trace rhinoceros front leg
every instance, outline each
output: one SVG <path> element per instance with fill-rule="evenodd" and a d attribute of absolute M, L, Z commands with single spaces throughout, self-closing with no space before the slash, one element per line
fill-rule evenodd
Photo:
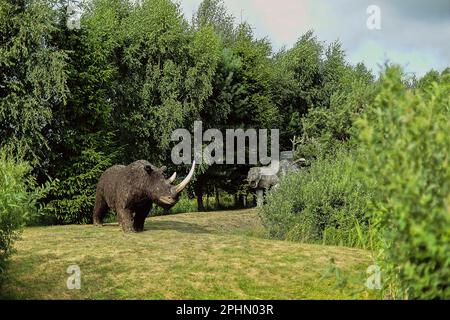
<path fill-rule="evenodd" d="M 264 190 L 262 189 L 258 189 L 256 190 L 257 202 L 257 206 L 259 207 L 263 205 L 264 199 Z"/>
<path fill-rule="evenodd" d="M 121 225 L 124 232 L 133 232 L 135 231 L 133 225 L 133 216 L 131 211 L 132 210 L 120 208 L 117 213 L 119 222 Z"/>

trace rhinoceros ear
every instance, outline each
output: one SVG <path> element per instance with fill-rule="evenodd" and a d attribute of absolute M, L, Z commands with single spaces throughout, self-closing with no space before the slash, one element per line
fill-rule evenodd
<path fill-rule="evenodd" d="M 153 170 L 151 165 L 146 165 L 144 168 L 146 172 L 150 174 Z"/>

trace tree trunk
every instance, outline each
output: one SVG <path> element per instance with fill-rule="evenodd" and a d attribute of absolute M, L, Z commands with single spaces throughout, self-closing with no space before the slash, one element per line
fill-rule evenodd
<path fill-rule="evenodd" d="M 214 187 L 215 191 L 215 209 L 218 210 L 219 210 L 221 206 L 220 203 L 220 193 L 218 188 L 216 187 Z"/>
<path fill-rule="evenodd" d="M 205 211 L 204 205 L 203 202 L 203 194 L 197 192 L 197 196 L 196 194 L 197 199 L 197 203 L 198 211 Z"/>
<path fill-rule="evenodd" d="M 195 184 L 195 195 L 196 193 L 198 211 L 205 211 L 204 205 L 203 202 L 203 185 L 201 179 L 198 179 Z"/>
<path fill-rule="evenodd" d="M 242 208 L 244 207 L 244 196 L 245 195 L 241 194 L 239 196 L 239 207 Z"/>

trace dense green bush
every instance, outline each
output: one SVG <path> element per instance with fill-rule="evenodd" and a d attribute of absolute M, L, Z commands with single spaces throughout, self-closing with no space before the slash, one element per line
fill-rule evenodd
<path fill-rule="evenodd" d="M 341 80 L 343 88 L 333 93 L 329 99 L 329 106 L 323 106 L 312 108 L 301 120 L 302 134 L 300 142 L 301 142 L 296 151 L 298 157 L 303 157 L 310 160 L 332 154 L 337 150 L 352 143 L 351 139 L 353 135 L 355 121 L 373 100 L 377 90 L 377 85 L 370 82 L 364 71 L 352 71 L 347 74 L 346 79 Z"/>
<path fill-rule="evenodd" d="M 48 195 L 48 204 L 45 209 L 45 220 L 41 219 L 45 224 L 54 223 L 61 223 L 65 224 L 74 223 L 88 223 L 92 222 L 93 211 L 95 200 L 96 189 L 97 183 L 102 173 L 113 164 L 112 159 L 114 155 L 106 155 L 93 149 L 87 149 L 77 158 L 75 163 L 68 167 L 60 173 L 61 179 L 54 183 L 51 191 Z"/>
<path fill-rule="evenodd" d="M 182 196 L 175 206 L 170 209 L 169 214 L 187 213 L 192 212 L 197 212 L 198 210 L 197 199 L 190 199 L 187 195 L 182 195 Z M 220 196 L 220 209 L 228 209 L 233 208 L 234 204 L 233 196 L 227 193 L 223 192 Z M 205 209 L 209 211 L 210 210 L 216 210 L 215 204 L 215 197 L 211 196 L 208 201 L 210 201 L 205 203 Z M 162 215 L 167 213 L 160 207 L 154 205 L 150 215 Z"/>
<path fill-rule="evenodd" d="M 369 195 L 367 187 L 361 183 L 357 175 L 357 166 L 353 156 L 345 151 L 338 151 L 335 157 L 316 159 L 310 168 L 291 173 L 285 176 L 277 187 L 269 192 L 266 198 L 266 204 L 260 209 L 260 215 L 271 237 L 306 242 L 322 242 L 326 244 L 366 247 L 369 241 L 367 236 L 369 226 L 366 216 L 367 207 L 366 205 Z"/>
<path fill-rule="evenodd" d="M 375 187 L 371 213 L 379 237 L 384 280 L 388 295 L 393 298 L 450 298 L 450 92 L 450 75 L 442 75 L 439 83 L 433 81 L 416 89 L 408 89 L 402 82 L 400 69 L 390 67 L 382 77 L 381 90 L 374 103 L 360 122 L 360 147 L 365 159 L 361 162 L 362 172 Z"/>
<path fill-rule="evenodd" d="M 183 195 L 176 204 L 176 205 L 171 208 L 169 212 L 165 211 L 163 208 L 156 206 L 158 205 L 153 205 L 152 211 L 151 211 L 150 215 L 162 215 L 170 213 L 171 214 L 185 213 L 192 212 L 196 212 L 197 210 L 197 203 L 195 199 L 190 199 L 186 196 Z"/>
<path fill-rule="evenodd" d="M 36 202 L 39 193 L 35 190 L 30 192 L 30 188 L 34 188 L 34 180 L 30 178 L 26 178 L 31 168 L 26 163 L 13 161 L 8 157 L 4 151 L 0 151 L 0 280 L 4 271 L 8 257 L 13 253 L 13 243 L 19 236 L 21 227 L 25 224 L 26 220 L 36 213 Z"/>
<path fill-rule="evenodd" d="M 0 125 L 0 147 L 7 146 L 21 151 L 37 171 L 42 168 L 50 150 L 48 143 L 48 125 L 52 118 L 52 109 L 55 104 L 63 103 L 67 98 L 68 92 L 66 67 L 67 53 L 59 49 L 53 36 L 57 28 L 55 25 L 56 13 L 54 9 L 56 2 L 44 0 L 24 0 L 20 1 L 0 0 Z"/>

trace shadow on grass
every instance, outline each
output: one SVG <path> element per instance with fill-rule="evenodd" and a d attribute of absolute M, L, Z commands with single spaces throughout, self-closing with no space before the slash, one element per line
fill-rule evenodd
<path fill-rule="evenodd" d="M 204 233 L 212 233 L 212 231 L 199 225 L 190 223 L 174 221 L 152 221 L 147 220 L 144 227 L 144 232 L 148 231 L 163 230 L 170 230 L 177 231 L 185 233 L 191 233 L 195 234 Z M 117 222 L 113 223 L 104 223 L 101 227 L 113 228 L 117 228 L 121 229 L 121 226 Z"/>
<path fill-rule="evenodd" d="M 170 230 L 177 231 L 185 233 L 191 233 L 195 234 L 204 233 L 212 233 L 210 230 L 199 225 L 185 222 L 173 221 L 147 221 L 144 228 L 144 232 L 158 230 Z"/>

